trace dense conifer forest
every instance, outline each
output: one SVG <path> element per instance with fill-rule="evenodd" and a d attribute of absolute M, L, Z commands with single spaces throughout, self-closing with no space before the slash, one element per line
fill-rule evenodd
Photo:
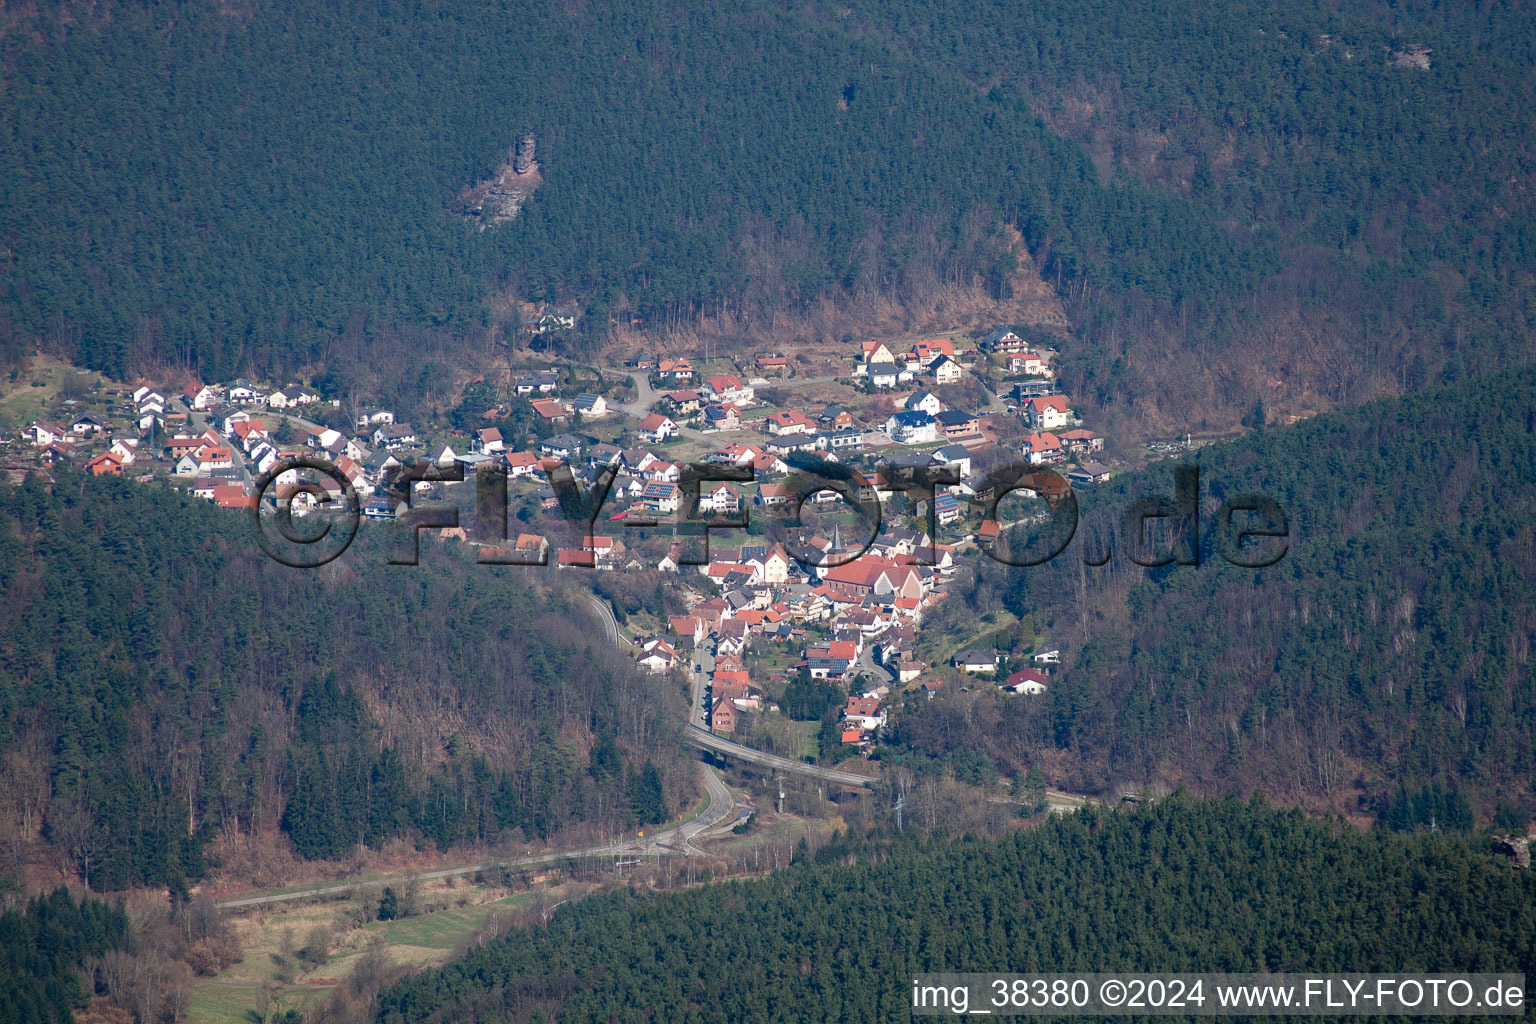
<path fill-rule="evenodd" d="M 630 1022 L 888 1021 L 909 1019 L 912 975 L 927 971 L 1363 971 L 1463 969 L 1529 971 L 1536 965 L 1536 928 L 1526 910 L 1536 892 L 1536 878 L 1455 839 L 1357 831 L 1291 811 L 1235 800 L 1196 802 L 1177 797 L 1132 811 L 1087 810 L 995 841 L 936 841 L 926 848 L 873 839 L 833 843 L 808 862 L 763 880 L 715 885 L 667 895 L 633 892 L 595 896 L 560 911 L 547 927 L 507 935 L 441 969 L 424 971 L 384 994 L 377 1017 L 382 1024 L 463 1020 L 623 1021 Z"/>
<path fill-rule="evenodd" d="M 600 834 L 663 819 L 692 793 L 696 782 L 674 740 L 683 697 L 673 686 L 636 670 L 587 627 L 579 596 L 543 585 L 516 567 L 477 566 L 462 544 L 424 544 L 419 566 L 390 566 L 387 545 L 366 531 L 345 559 L 317 572 L 289 569 L 261 555 L 242 518 L 159 487 L 66 474 L 50 489 L 35 481 L 0 494 L 0 810 L 0 877 L 14 877 L 38 855 L 97 890 L 144 884 L 179 887 L 203 875 L 218 851 L 235 858 L 281 828 L 299 857 L 343 860 L 360 847 L 411 836 L 429 847 L 539 840 L 576 827 Z"/>
<path fill-rule="evenodd" d="M 10 358 L 43 347 L 113 373 L 173 363 L 207 376 L 354 360 L 411 380 L 422 346 L 482 346 L 494 295 L 585 304 L 589 341 L 600 342 L 611 312 L 637 311 L 659 329 L 728 310 L 751 332 L 829 299 L 847 304 L 878 295 L 918 304 L 948 283 L 1001 290 L 1024 260 L 1066 300 L 1074 322 L 1065 380 L 1082 399 L 1162 424 L 1227 423 L 1275 378 L 1298 405 L 1338 404 L 1528 358 L 1535 245 L 1528 194 L 1533 27 L 1517 13 L 1459 5 L 1188 3 L 949 6 L 921 1 L 851 7 L 746 2 L 697 12 L 661 3 L 577 9 L 460 2 L 434 11 L 336 2 L 300 6 L 252 3 L 40 5 L 15 13 L 0 32 L 0 177 L 0 342 Z M 516 221 L 478 232 L 448 209 L 458 191 L 490 175 L 525 131 L 535 133 L 543 183 Z"/>
<path fill-rule="evenodd" d="M 1170 779 L 1267 791 L 1288 800 L 1319 800 L 1349 811 L 1384 814 L 1404 786 L 1410 795 L 1439 784 L 1450 804 L 1422 795 L 1416 812 L 1399 807 L 1390 818 L 1406 828 L 1438 821 L 1472 824 L 1462 805 L 1474 799 L 1484 821 L 1502 802 L 1531 808 L 1536 767 L 1536 662 L 1532 658 L 1536 584 L 1536 371 L 1524 368 L 1255 434 L 1122 476 L 1096 489 L 1078 489 L 1083 521 L 1072 547 L 1046 565 L 1025 569 L 989 564 L 956 613 L 1006 606 L 1069 652 L 1068 663 L 1040 699 L 983 701 L 980 725 L 966 702 L 937 699 L 901 720 L 903 742 L 933 755 L 977 743 L 1004 765 L 1067 758 L 1062 784 L 1091 790 Z M 1176 494 L 1172 468 L 1179 462 L 1200 466 L 1200 564 L 1147 569 L 1131 563 L 1120 516 L 1136 497 Z M 1223 499 L 1254 491 L 1272 497 L 1289 521 L 1288 551 L 1272 568 L 1244 569 L 1226 563 L 1216 514 Z"/>
<path fill-rule="evenodd" d="M 68 1024 L 73 1018 L 73 1009 L 89 994 L 80 974 L 92 959 L 128 943 L 128 921 L 122 909 L 92 898 L 76 900 L 62 887 L 49 895 L 40 895 L 22 907 L 0 912 L 0 1022 L 7 1024 Z"/>

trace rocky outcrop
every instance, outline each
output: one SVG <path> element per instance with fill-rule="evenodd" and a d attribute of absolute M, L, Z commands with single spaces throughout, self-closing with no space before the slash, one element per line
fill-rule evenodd
<path fill-rule="evenodd" d="M 1531 860 L 1528 837 L 1494 834 L 1492 838 L 1492 844 L 1495 851 L 1508 856 L 1514 866 L 1521 868 L 1529 868 Z"/>
<path fill-rule="evenodd" d="M 539 165 L 535 157 L 535 135 L 528 133 L 522 137 L 492 178 L 463 190 L 454 200 L 453 211 L 468 220 L 476 222 L 480 230 L 499 225 L 515 218 L 542 181 Z"/>

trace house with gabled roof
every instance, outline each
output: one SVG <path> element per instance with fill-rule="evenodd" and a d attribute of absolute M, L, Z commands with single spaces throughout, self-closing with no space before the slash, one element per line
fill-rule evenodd
<path fill-rule="evenodd" d="M 657 369 L 659 376 L 676 380 L 685 380 L 692 379 L 695 373 L 690 361 L 684 358 L 677 359 L 662 359 Z"/>
<path fill-rule="evenodd" d="M 738 513 L 742 507 L 742 497 L 728 482 L 717 482 L 713 488 L 701 491 L 699 506 L 700 510 L 724 513 Z"/>
<path fill-rule="evenodd" d="M 566 423 L 569 419 L 569 415 L 563 406 L 553 399 L 537 399 L 530 402 L 536 413 L 543 421 L 551 423 Z"/>
<path fill-rule="evenodd" d="M 96 476 L 111 475 L 120 476 L 123 468 L 123 463 L 121 458 L 113 452 L 109 451 L 96 456 L 86 463 L 86 468 L 91 475 Z"/>
<path fill-rule="evenodd" d="M 471 447 L 473 452 L 484 455 L 495 455 L 501 453 L 506 449 L 503 437 L 499 428 L 491 427 L 478 430 L 472 438 Z"/>
<path fill-rule="evenodd" d="M 959 652 L 953 656 L 952 662 L 954 666 L 965 672 L 975 674 L 991 674 L 997 671 L 999 661 L 996 650 L 967 649 Z"/>
<path fill-rule="evenodd" d="M 890 439 L 898 443 L 910 445 L 928 443 L 937 440 L 938 435 L 936 419 L 925 412 L 915 410 L 895 413 L 886 421 L 885 430 Z"/>
<path fill-rule="evenodd" d="M 904 411 L 921 411 L 936 416 L 947 409 L 946 405 L 933 393 L 925 389 L 918 389 L 907 396 L 902 405 Z"/>
<path fill-rule="evenodd" d="M 817 416 L 817 422 L 823 429 L 830 430 L 844 429 L 852 427 L 855 421 L 853 415 L 841 406 L 829 405 Z"/>
<path fill-rule="evenodd" d="M 885 344 L 877 340 L 872 340 L 861 343 L 860 366 L 856 371 L 856 375 L 865 375 L 872 364 L 895 364 L 895 356 Z"/>
<path fill-rule="evenodd" d="M 572 403 L 572 412 L 578 412 L 586 419 L 597 419 L 606 416 L 608 412 L 607 403 L 603 396 L 591 393 L 579 393 Z"/>
<path fill-rule="evenodd" d="M 1030 398 L 1025 404 L 1023 410 L 1027 424 L 1038 430 L 1054 430 L 1071 424 L 1073 417 L 1065 396 L 1055 395 Z"/>
<path fill-rule="evenodd" d="M 964 375 L 963 371 L 958 362 L 948 356 L 940 355 L 927 368 L 927 372 L 932 375 L 936 383 L 940 385 L 946 385 L 958 382 Z"/>
<path fill-rule="evenodd" d="M 795 410 L 779 410 L 764 419 L 764 428 L 769 434 L 776 435 L 795 433 L 811 434 L 815 432 L 817 422 L 802 412 Z"/>
<path fill-rule="evenodd" d="M 36 420 L 28 427 L 24 433 L 35 447 L 43 447 L 49 444 L 67 440 L 70 436 L 69 432 L 53 423 L 46 421 Z"/>
<path fill-rule="evenodd" d="M 379 426 L 371 437 L 375 448 L 384 448 L 388 450 L 396 450 L 413 445 L 418 441 L 413 427 L 407 423 L 392 423 Z"/>
<path fill-rule="evenodd" d="M 1007 357 L 1007 368 L 1009 373 L 1016 374 L 1020 373 L 1031 376 L 1050 376 L 1053 372 L 1044 356 L 1035 352 L 1026 350 L 1017 352 L 1009 353 Z"/>
<path fill-rule="evenodd" d="M 1039 465 L 1061 461 L 1066 456 L 1059 438 L 1049 431 L 1042 431 L 1023 438 L 1021 450 L 1031 465 Z"/>
<path fill-rule="evenodd" d="M 668 416 L 658 413 L 652 413 L 643 419 L 635 432 L 644 440 L 654 443 L 659 443 L 677 435 L 679 431 L 678 425 Z"/>
<path fill-rule="evenodd" d="M 754 400 L 755 392 L 753 388 L 744 384 L 735 375 L 725 374 L 709 378 L 705 383 L 705 391 L 717 402 L 726 402 L 740 404 L 748 404 Z"/>
<path fill-rule="evenodd" d="M 1037 695 L 1045 692 L 1048 686 L 1048 677 L 1042 672 L 1033 668 L 1027 668 L 1013 672 L 1004 680 L 998 683 L 1000 689 L 1017 694 L 1026 694 Z"/>
<path fill-rule="evenodd" d="M 908 356 L 908 361 L 917 363 L 920 367 L 928 368 L 940 357 L 954 358 L 955 354 L 953 343 L 947 339 L 932 339 L 916 342 Z"/>
<path fill-rule="evenodd" d="M 261 403 L 264 399 L 264 394 L 257 386 L 243 378 L 237 378 L 227 389 L 226 396 L 228 403 L 236 405 L 245 405 Z"/>
<path fill-rule="evenodd" d="M 568 460 L 580 455 L 585 443 L 582 438 L 569 434 L 556 434 L 542 441 L 539 446 L 539 450 L 546 455 L 561 459 Z"/>
<path fill-rule="evenodd" d="M 700 429 L 709 432 L 739 429 L 741 425 L 740 412 L 736 405 L 730 402 L 717 402 L 705 406 L 702 413 Z"/>
<path fill-rule="evenodd" d="M 981 345 L 984 349 L 995 351 L 1007 351 L 1009 346 L 1014 345 L 1023 346 L 1023 340 L 1012 328 L 1005 326 L 999 326 L 991 330 L 982 338 Z"/>

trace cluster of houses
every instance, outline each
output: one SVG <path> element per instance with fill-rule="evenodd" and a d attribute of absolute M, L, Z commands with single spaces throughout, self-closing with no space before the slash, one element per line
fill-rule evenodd
<path fill-rule="evenodd" d="M 1004 676 L 998 677 L 1003 660 L 996 650 L 968 649 L 956 653 L 951 660 L 953 666 L 963 672 L 974 675 L 993 677 L 999 689 L 1012 694 L 1038 695 L 1045 693 L 1049 685 L 1051 666 L 1059 664 L 1061 655 L 1057 649 L 1039 650 L 1032 654 L 1032 665 L 1010 671 Z"/>
<path fill-rule="evenodd" d="M 742 713 L 765 708 L 764 680 L 750 672 L 750 655 L 759 650 L 796 656 L 789 670 L 845 685 L 865 680 L 870 685 L 848 701 L 842 715 L 844 743 L 864 745 L 887 723 L 884 703 L 892 684 L 913 681 L 925 667 L 913 657 L 917 631 L 926 611 L 942 596 L 942 582 L 956 570 L 954 547 L 936 544 L 922 531 L 895 528 L 883 531 L 870 548 L 856 558 L 843 546 L 838 528 L 830 538 L 817 536 L 792 555 L 782 544 L 768 543 L 711 551 L 708 563 L 695 568 L 715 586 L 695 589 L 682 582 L 686 613 L 670 619 L 666 634 L 641 641 L 640 665 L 658 673 L 678 666 L 699 650 L 713 657 L 707 725 L 717 732 L 733 733 Z M 677 551 L 668 554 L 676 569 Z"/>
<path fill-rule="evenodd" d="M 508 389 L 530 401 L 542 424 L 539 441 L 518 450 L 493 426 L 431 451 L 413 426 L 382 407 L 355 410 L 350 433 L 319 426 L 299 443 L 278 444 L 262 410 L 285 411 L 323 402 L 323 396 L 301 385 L 268 391 L 241 378 L 225 386 L 192 385 L 175 393 L 141 386 L 122 402 L 136 429 L 118 432 L 88 413 L 58 424 L 38 420 L 27 434 L 44 459 L 71 458 L 89 446 L 91 473 L 116 474 L 146 455 L 165 460 L 169 475 L 222 507 L 251 508 L 252 477 L 295 455 L 323 455 L 364 499 L 368 519 L 394 519 L 402 509 L 382 486 L 393 468 L 416 461 L 463 467 L 466 481 L 485 468 L 505 472 L 513 500 L 559 518 L 562 503 L 552 475 L 567 468 L 584 496 L 607 489 L 591 535 L 573 538 L 528 518 L 505 543 L 504 562 L 615 570 L 636 567 L 677 573 L 688 612 L 671 620 L 663 633 L 638 641 L 637 660 L 644 669 L 665 673 L 705 650 L 713 657 L 708 726 L 732 733 L 742 713 L 765 708 L 764 679 L 752 671 L 752 652 L 766 649 L 794 659 L 791 670 L 851 687 L 842 718 L 844 743 L 865 746 L 885 726 L 888 689 L 917 680 L 925 668 L 914 655 L 916 633 L 966 544 L 995 541 L 1001 524 L 984 519 L 977 533 L 945 544 L 926 525 L 951 526 L 990 498 L 984 468 L 1001 463 L 1072 467 L 1064 474 L 1075 483 L 1102 482 L 1110 473 L 1094 459 L 1104 444 L 1058 391 L 1051 359 L 1002 326 L 983 337 L 978 352 L 957 351 L 950 339 L 921 340 L 899 354 L 882 341 L 863 342 L 853 360 L 850 398 L 799 408 L 761 401 L 762 379 L 700 372 L 688 358 L 631 361 L 650 376 L 660 395 L 643 414 L 628 419 L 595 392 L 562 399 L 563 374 L 550 368 L 513 375 Z M 861 501 L 889 501 L 901 486 L 895 476 L 903 470 L 943 469 L 955 475 L 886 524 L 865 552 L 854 559 L 836 529 L 793 551 L 767 541 L 712 551 L 704 565 L 686 563 L 680 545 L 625 543 L 627 526 L 662 527 L 686 515 L 729 523 L 747 509 L 770 513 L 797 500 L 786 480 L 798 455 L 852 464 L 851 482 Z M 951 405 L 975 389 L 956 388 L 984 354 L 990 366 L 1015 379 L 1006 406 L 1019 420 Z M 693 510 L 681 485 L 685 462 L 675 451 L 680 437 L 689 441 L 687 461 L 753 471 L 750 482 L 706 482 Z M 1038 663 L 1010 673 L 997 685 L 1021 695 L 1044 692 L 1050 668 Z M 962 651 L 953 662 L 962 672 L 997 674 L 996 652 Z M 279 479 L 276 500 L 289 499 L 299 511 L 314 496 Z M 752 363 L 758 373 L 787 372 L 786 357 L 768 354 Z M 612 417 L 621 421 L 599 441 L 583 426 Z M 193 411 L 207 414 L 203 430 L 186 427 Z M 817 504 L 838 499 L 824 490 L 810 499 Z"/>

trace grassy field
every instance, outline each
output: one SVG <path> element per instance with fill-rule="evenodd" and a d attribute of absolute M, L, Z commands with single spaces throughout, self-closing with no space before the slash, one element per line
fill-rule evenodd
<path fill-rule="evenodd" d="M 30 424 L 34 420 L 47 417 L 56 410 L 62 385 L 70 375 L 82 372 L 67 364 L 45 356 L 35 356 L 14 380 L 0 378 L 0 428 L 13 429 Z M 99 379 L 99 375 L 93 373 L 88 376 L 92 381 Z"/>
<path fill-rule="evenodd" d="M 498 886 L 438 880 L 421 886 L 423 913 L 402 920 L 357 924 L 363 909 L 361 901 L 378 899 L 371 891 L 343 900 L 302 902 L 241 914 L 232 922 L 243 951 L 243 960 L 214 977 L 197 981 L 188 1019 L 198 1024 L 247 1024 L 265 1001 L 268 988 L 281 980 L 281 1009 L 303 1010 L 327 998 L 333 986 L 345 981 L 367 950 L 382 943 L 388 962 L 397 966 L 426 966 L 443 963 L 495 914 L 525 907 L 540 899 L 553 903 L 567 897 L 566 885 L 512 894 Z M 317 966 L 302 962 L 293 952 L 306 946 L 317 929 L 329 931 L 329 961 Z"/>

